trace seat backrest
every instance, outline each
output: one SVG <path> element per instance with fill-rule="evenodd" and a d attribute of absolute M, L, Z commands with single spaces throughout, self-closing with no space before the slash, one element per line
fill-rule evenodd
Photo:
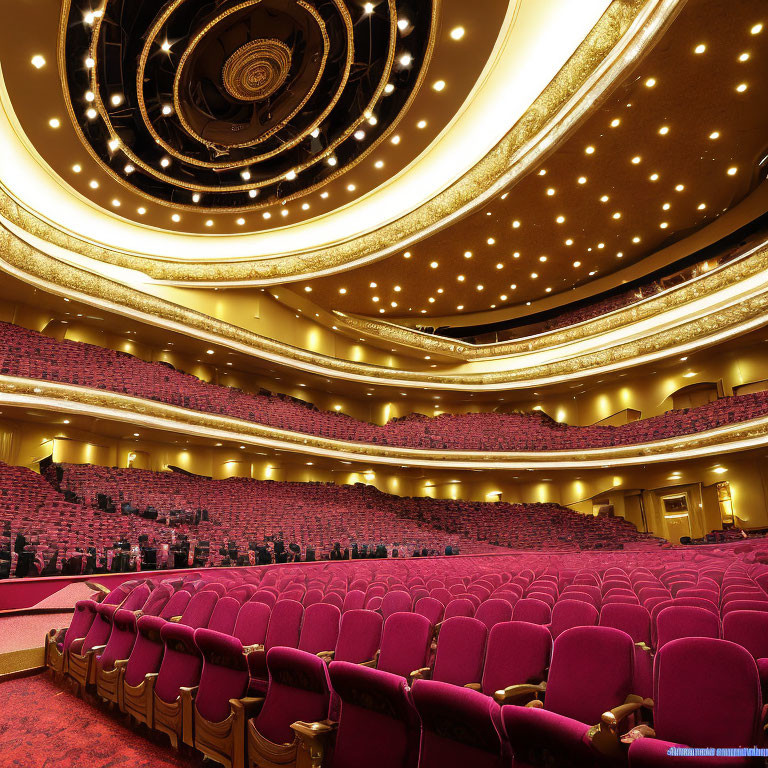
<path fill-rule="evenodd" d="M 553 638 L 557 638 L 564 630 L 577 626 L 593 626 L 597 624 L 599 616 L 597 609 L 591 603 L 575 600 L 565 599 L 565 597 L 556 603 L 552 610 L 550 629 Z"/>
<path fill-rule="evenodd" d="M 346 611 L 342 616 L 334 658 L 339 661 L 344 661 L 355 664 L 373 660 L 380 645 L 383 627 L 383 619 L 379 613 L 362 609 Z"/>
<path fill-rule="evenodd" d="M 432 626 L 425 617 L 412 613 L 394 613 L 384 623 L 380 652 L 377 665 L 379 670 L 402 676 L 407 679 L 411 672 L 425 666 L 432 635 Z"/>
<path fill-rule="evenodd" d="M 512 617 L 512 606 L 508 601 L 497 598 L 491 598 L 484 601 L 476 610 L 474 617 L 485 624 L 489 631 L 495 624 L 510 621 Z"/>
<path fill-rule="evenodd" d="M 340 610 L 335 606 L 330 604 L 318 602 L 308 606 L 305 610 L 302 625 L 298 649 L 312 654 L 316 654 L 322 651 L 333 651 L 337 644 L 341 614 Z"/>
<path fill-rule="evenodd" d="M 195 699 L 195 706 L 202 717 L 211 722 L 220 722 L 226 719 L 230 713 L 229 700 L 242 698 L 247 691 L 249 679 L 249 669 L 240 641 L 229 635 L 206 628 L 200 628 L 194 631 L 194 641 L 203 658 L 203 663 L 198 692 Z"/>
<path fill-rule="evenodd" d="M 610 627 L 621 630 L 629 634 L 635 643 L 642 642 L 649 646 L 651 640 L 650 623 L 650 616 L 647 610 L 641 605 L 615 604 L 606 604 L 601 608 L 599 625 Z"/>
<path fill-rule="evenodd" d="M 721 616 L 724 617 L 728 614 L 734 611 L 753 611 L 768 612 L 768 601 L 758 600 L 746 600 L 738 599 L 721 604 Z"/>
<path fill-rule="evenodd" d="M 659 650 L 655 659 L 654 680 L 654 728 L 658 738 L 694 747 L 725 747 L 753 745 L 757 743 L 760 712 L 762 707 L 759 674 L 754 660 L 747 650 L 729 641 L 697 637 L 672 640 Z"/>
<path fill-rule="evenodd" d="M 169 704 L 174 702 L 179 696 L 179 688 L 184 687 L 192 687 L 197 685 L 202 667 L 202 657 L 194 641 L 194 635 L 195 629 L 189 626 L 169 622 L 162 626 L 160 633 L 165 646 L 163 657 L 155 684 L 155 694 L 163 701 Z M 209 592 L 212 596 L 216 597 L 215 592 Z"/>
<path fill-rule="evenodd" d="M 685 637 L 699 637 L 720 638 L 720 619 L 707 610 L 697 607 L 672 605 L 660 611 L 656 618 L 656 646 L 657 650 L 672 640 Z"/>
<path fill-rule="evenodd" d="M 482 692 L 490 697 L 496 691 L 512 685 L 541 682 L 545 677 L 550 661 L 552 646 L 552 636 L 545 626 L 519 621 L 512 621 L 495 625 L 489 632 L 482 678 Z"/>
<path fill-rule="evenodd" d="M 334 751 L 334 766 L 358 766 L 363 764 L 368 768 L 416 768 L 419 756 L 420 722 L 405 679 L 401 676 L 340 661 L 333 661 L 329 668 L 332 687 L 341 699 L 341 710 Z M 399 616 L 415 616 L 415 614 L 393 614 L 388 622 Z"/>
<path fill-rule="evenodd" d="M 159 585 L 150 594 L 141 609 L 143 614 L 148 615 L 159 615 L 172 596 L 172 588 L 166 585 Z"/>
<path fill-rule="evenodd" d="M 475 612 L 475 607 L 471 600 L 467 598 L 455 598 L 447 603 L 444 614 L 444 620 L 455 616 L 465 616 L 472 617 Z"/>
<path fill-rule="evenodd" d="M 159 614 L 160 618 L 169 619 L 175 616 L 182 616 L 192 596 L 189 592 L 183 591 L 178 591 L 172 595 L 166 604 L 164 605 Z"/>
<path fill-rule="evenodd" d="M 382 597 L 381 611 L 382 615 L 385 620 L 391 615 L 396 612 L 410 612 L 412 606 L 410 593 L 397 590 L 389 592 Z"/>
<path fill-rule="evenodd" d="M 512 620 L 515 621 L 523 621 L 538 624 L 549 624 L 551 619 L 551 610 L 548 604 L 533 598 L 525 598 L 518 601 L 514 606 Z"/>
<path fill-rule="evenodd" d="M 190 627 L 195 628 L 207 626 L 219 597 L 215 592 L 211 591 L 195 593 L 188 603 L 179 622 Z"/>
<path fill-rule="evenodd" d="M 240 603 L 236 598 L 230 597 L 221 597 L 217 602 L 206 628 L 208 628 L 221 633 L 231 635 L 234 629 L 239 611 L 241 607 Z"/>
<path fill-rule="evenodd" d="M 287 599 L 278 601 L 272 610 L 264 644 L 266 651 L 277 646 L 296 648 L 299 641 L 301 625 L 304 611 L 303 605 L 297 601 Z"/>
<path fill-rule="evenodd" d="M 440 629 L 432 679 L 458 686 L 463 686 L 469 683 L 479 683 L 481 679 L 487 634 L 486 625 L 477 619 L 469 617 L 453 617 L 445 620 Z"/>
<path fill-rule="evenodd" d="M 476 768 L 500 768 L 507 764 L 503 750 L 503 730 L 499 705 L 493 699 L 475 691 L 437 681 L 417 680 L 412 689 L 413 701 L 421 719 L 422 731 L 419 768 L 443 768 L 447 766 L 472 766 Z"/>
<path fill-rule="evenodd" d="M 634 645 L 630 636 L 619 630 L 606 627 L 575 627 L 562 632 L 554 642 L 545 700 L 545 708 L 557 714 L 591 725 L 599 723 L 602 713 L 625 702 L 627 696 L 632 693 Z"/>
<path fill-rule="evenodd" d="M 295 737 L 289 725 L 298 720 L 308 722 L 316 722 L 328 718 L 330 699 L 330 684 L 326 664 L 316 655 L 292 648 L 275 647 L 267 652 L 267 665 L 269 672 L 269 683 L 265 701 L 254 722 L 255 729 L 268 740 L 276 744 L 292 743 Z"/>
<path fill-rule="evenodd" d="M 69 627 L 66 632 L 63 643 L 63 649 L 67 650 L 74 640 L 86 637 L 96 615 L 95 610 L 96 603 L 91 600 L 81 600 L 76 603 L 72 620 Z"/>
<path fill-rule="evenodd" d="M 277 596 L 271 591 L 262 589 L 255 592 L 250 598 L 249 602 L 260 602 L 265 604 L 272 608 L 277 601 Z"/>
<path fill-rule="evenodd" d="M 107 670 L 113 669 L 116 660 L 129 658 L 136 639 L 136 618 L 133 612 L 119 608 L 114 614 L 112 630 L 107 643 L 99 658 L 99 664 L 102 669 Z"/>
<path fill-rule="evenodd" d="M 722 636 L 724 640 L 733 642 L 743 647 L 756 659 L 768 659 L 768 612 L 749 610 L 731 611 L 722 618 Z"/>
<path fill-rule="evenodd" d="M 365 594 L 362 590 L 352 589 L 346 595 L 344 599 L 343 610 L 345 612 L 349 610 L 358 610 L 363 608 L 365 603 Z"/>
<path fill-rule="evenodd" d="M 416 603 L 414 609 L 415 613 L 425 616 L 430 622 L 434 626 L 442 620 L 444 613 L 444 605 L 439 601 L 430 597 L 421 597 Z"/>
<path fill-rule="evenodd" d="M 234 636 L 245 646 L 264 643 L 271 612 L 270 608 L 266 603 L 249 601 L 242 606 L 238 614 L 234 630 Z"/>

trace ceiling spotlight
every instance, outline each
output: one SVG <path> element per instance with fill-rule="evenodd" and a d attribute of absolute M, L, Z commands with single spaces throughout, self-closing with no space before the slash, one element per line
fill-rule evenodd
<path fill-rule="evenodd" d="M 440 264 L 436 261 L 432 261 L 430 264 L 430 266 L 431 268 L 436 269 L 439 265 Z"/>
<path fill-rule="evenodd" d="M 180 218 L 181 218 L 179 214 L 173 214 L 171 218 L 173 219 L 171 220 L 177 223 L 180 222 Z"/>
<path fill-rule="evenodd" d="M 354 184 L 351 183 L 347 185 L 347 190 L 351 192 L 355 191 L 356 187 Z"/>
<path fill-rule="evenodd" d="M 612 214 L 612 218 L 616 220 L 617 220 L 621 218 L 621 213 L 619 212 L 615 212 Z"/>
<path fill-rule="evenodd" d="M 57 118 L 53 118 L 49 120 L 49 126 L 52 128 L 56 129 L 60 127 L 60 120 Z"/>
<path fill-rule="evenodd" d="M 86 67 L 86 68 L 90 69 L 94 67 L 95 65 L 95 60 L 91 57 L 87 57 L 84 62 Z"/>
<path fill-rule="evenodd" d="M 160 162 L 161 167 L 166 168 L 170 165 L 170 159 L 167 157 L 163 157 Z"/>
<path fill-rule="evenodd" d="M 236 220 L 236 224 L 239 226 L 243 226 L 245 223 L 245 219 L 241 217 Z"/>
<path fill-rule="evenodd" d="M 568 238 L 565 242 L 566 245 L 569 246 L 573 245 L 573 241 L 574 242 L 572 238 Z"/>
<path fill-rule="evenodd" d="M 369 2 L 366 2 L 363 7 L 363 9 L 366 14 L 370 14 L 374 12 L 374 7 L 373 3 Z"/>
<path fill-rule="evenodd" d="M 170 51 L 171 47 L 171 44 L 166 38 L 161 45 L 161 49 L 166 52 Z"/>
<path fill-rule="evenodd" d="M 124 167 L 124 172 L 128 175 L 129 175 L 134 172 L 135 168 L 132 164 L 126 164 Z"/>
<path fill-rule="evenodd" d="M 639 236 L 635 236 L 632 238 L 632 242 L 637 244 L 638 243 L 640 242 L 640 238 Z"/>
<path fill-rule="evenodd" d="M 80 164 L 74 164 L 76 165 L 72 166 L 72 169 L 74 173 L 80 173 L 82 170 L 82 168 Z"/>
<path fill-rule="evenodd" d="M 706 45 L 702 43 L 703 44 L 698 44 L 694 49 L 694 53 L 696 54 L 700 54 L 704 53 L 706 49 Z"/>
<path fill-rule="evenodd" d="M 387 83 L 384 89 L 384 93 L 386 94 L 390 94 L 394 91 L 395 87 L 392 83 Z"/>
<path fill-rule="evenodd" d="M 280 213 L 281 213 L 281 216 L 286 217 L 288 214 L 288 210 L 284 208 L 283 208 Z"/>
<path fill-rule="evenodd" d="M 89 185 L 92 189 L 96 189 L 100 186 L 99 185 L 98 181 L 94 180 L 89 181 Z"/>
<path fill-rule="evenodd" d="M 659 179 L 659 174 L 657 173 L 652 173 L 649 178 L 650 180 L 655 182 L 656 181 Z"/>
<path fill-rule="evenodd" d="M 162 106 L 162 113 L 164 116 L 168 116 L 172 114 L 173 110 L 173 108 L 169 105 L 167 104 Z"/>
<path fill-rule="evenodd" d="M 593 154 L 595 151 L 595 147 L 590 145 L 585 148 L 585 153 L 589 155 Z"/>
<path fill-rule="evenodd" d="M 554 196 L 555 192 L 555 189 L 553 188 L 549 188 L 546 190 L 546 194 L 549 196 Z"/>
<path fill-rule="evenodd" d="M 112 200 L 111 203 L 113 207 L 120 207 L 121 203 L 119 199 L 116 198 Z"/>
<path fill-rule="evenodd" d="M 605 195 L 604 195 L 600 197 L 600 201 L 604 203 L 609 201 L 609 196 Z"/>
<path fill-rule="evenodd" d="M 706 208 L 706 204 L 704 203 L 702 203 L 697 206 L 698 211 L 699 210 L 703 210 Z"/>
<path fill-rule="evenodd" d="M 378 121 L 376 117 L 377 116 L 371 115 L 372 116 L 368 117 L 368 122 L 371 126 L 375 126 L 376 125 Z"/>
<path fill-rule="evenodd" d="M 750 54 L 747 52 L 743 52 L 745 53 L 740 54 L 738 58 L 739 63 L 740 62 L 745 62 L 750 59 Z"/>
<path fill-rule="evenodd" d="M 399 135 L 394 135 L 391 139 L 391 143 L 395 145 L 397 145 L 400 143 L 401 139 Z"/>
<path fill-rule="evenodd" d="M 579 261 L 574 261 L 573 263 L 573 267 L 576 268 L 580 267 L 581 266 L 581 262 Z"/>
<path fill-rule="evenodd" d="M 452 39 L 457 41 L 463 39 L 465 32 L 465 28 L 458 26 L 451 30 L 450 35 Z"/>
<path fill-rule="evenodd" d="M 728 167 L 727 173 L 730 177 L 736 174 L 738 170 L 737 166 L 733 166 L 729 168 Z"/>
<path fill-rule="evenodd" d="M 327 164 L 332 167 L 337 165 L 337 158 L 333 156 L 330 156 L 327 160 Z"/>
<path fill-rule="evenodd" d="M 668 222 L 661 222 L 659 226 L 660 226 L 661 229 L 665 229 L 669 226 Z"/>
<path fill-rule="evenodd" d="M 122 94 L 115 93 L 110 97 L 110 101 L 112 105 L 116 107 L 120 106 L 123 102 L 124 98 Z"/>
<path fill-rule="evenodd" d="M 620 124 L 620 119 L 618 118 L 616 118 L 612 120 L 610 124 L 611 127 L 618 127 Z"/>
<path fill-rule="evenodd" d="M 565 217 L 561 215 L 560 214 L 557 218 L 556 216 L 556 222 L 561 224 L 565 222 Z"/>
<path fill-rule="evenodd" d="M 648 78 L 645 82 L 646 87 L 651 88 L 655 86 L 656 84 L 656 79 L 651 77 L 652 78 Z"/>
<path fill-rule="evenodd" d="M 379 160 L 374 164 L 377 169 L 381 169 L 384 165 L 383 161 Z"/>
<path fill-rule="evenodd" d="M 199 193 L 194 193 L 192 197 L 192 199 L 194 203 L 198 203 L 200 201 L 201 197 Z"/>
<path fill-rule="evenodd" d="M 345 295 L 347 293 L 347 289 L 343 287 L 341 288 L 339 288 L 339 292 L 341 295 Z"/>
<path fill-rule="evenodd" d="M 111 152 L 116 152 L 120 145 L 120 143 L 119 139 L 115 138 L 113 138 L 108 142 L 108 146 Z"/>
<path fill-rule="evenodd" d="M 90 103 L 94 101 L 95 97 L 95 95 L 92 91 L 88 91 L 85 93 L 85 97 L 86 101 Z"/>
<path fill-rule="evenodd" d="M 306 211 L 307 210 L 310 208 L 309 204 L 305 202 L 305 203 L 302 204 L 301 208 Z"/>
<path fill-rule="evenodd" d="M 736 87 L 736 91 L 740 93 L 741 93 L 747 90 L 747 86 L 745 83 L 741 83 Z"/>
<path fill-rule="evenodd" d="M 660 128 L 658 132 L 661 135 L 667 135 L 669 132 L 669 127 L 665 125 Z"/>
<path fill-rule="evenodd" d="M 98 112 L 93 108 L 91 107 L 86 110 L 86 115 L 89 119 L 93 120 L 94 119 L 98 116 Z"/>
<path fill-rule="evenodd" d="M 446 84 L 444 80 L 438 80 L 432 86 L 434 90 L 439 92 L 443 90 L 444 90 Z"/>
<path fill-rule="evenodd" d="M 518 220 L 513 220 L 512 225 L 512 227 L 516 229 L 520 227 L 521 226 L 521 222 Z"/>
<path fill-rule="evenodd" d="M 323 199 L 327 199 L 329 195 L 330 194 L 326 191 L 320 194 L 320 197 Z"/>
<path fill-rule="evenodd" d="M 582 185 L 586 183 L 587 182 L 587 178 L 583 176 L 582 176 L 577 179 L 578 183 Z"/>
<path fill-rule="evenodd" d="M 685 188 L 683 184 L 678 184 L 675 186 L 675 190 L 679 192 L 682 192 Z"/>
<path fill-rule="evenodd" d="M 410 65 L 412 61 L 412 57 L 410 53 L 405 53 L 400 56 L 399 61 L 402 66 L 406 67 Z"/>
<path fill-rule="evenodd" d="M 641 157 L 639 156 L 634 156 L 631 160 L 632 164 L 639 164 L 641 161 Z"/>
<path fill-rule="evenodd" d="M 427 124 L 426 120 L 421 119 L 423 120 L 418 121 L 416 125 L 416 127 L 420 129 L 424 129 L 425 128 Z"/>
<path fill-rule="evenodd" d="M 254 189 L 250 189 L 248 194 L 251 199 L 256 198 L 258 194 L 258 190 Z"/>
<path fill-rule="evenodd" d="M 714 131 L 709 135 L 709 139 L 714 140 L 718 139 L 720 136 L 720 132 L 718 131 Z"/>
<path fill-rule="evenodd" d="M 534 272 L 532 272 L 530 276 L 532 280 L 533 279 L 537 279 L 538 278 L 538 274 Z"/>
<path fill-rule="evenodd" d="M 46 62 L 45 58 L 39 54 L 32 57 L 31 62 L 36 69 L 40 69 L 45 66 Z"/>
<path fill-rule="evenodd" d="M 353 134 L 355 139 L 360 140 L 364 139 L 365 137 L 365 132 L 362 130 L 358 130 Z"/>
<path fill-rule="evenodd" d="M 212 227 L 214 222 L 210 219 L 205 221 L 205 226 L 208 227 Z"/>
<path fill-rule="evenodd" d="M 495 238 L 491 237 L 490 236 L 487 240 L 487 244 L 490 245 L 494 245 L 496 241 L 495 242 Z"/>
<path fill-rule="evenodd" d="M 761 23 L 756 23 L 750 30 L 751 35 L 756 35 L 761 33 L 763 29 L 763 24 Z"/>
<path fill-rule="evenodd" d="M 144 215 L 146 212 L 146 208 L 144 207 L 139 207 L 137 210 L 138 214 L 140 215 Z"/>
<path fill-rule="evenodd" d="M 285 179 L 289 181 L 295 180 L 297 175 L 295 171 L 296 170 L 291 170 L 285 175 Z"/>

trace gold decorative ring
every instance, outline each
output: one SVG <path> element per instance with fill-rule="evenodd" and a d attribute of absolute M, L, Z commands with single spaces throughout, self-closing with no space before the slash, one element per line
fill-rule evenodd
<path fill-rule="evenodd" d="M 223 87 L 232 97 L 242 101 L 258 101 L 268 98 L 284 83 L 289 73 L 292 53 L 289 47 L 281 41 L 273 39 L 258 39 L 250 42 L 237 49 L 225 62 L 222 72 Z"/>

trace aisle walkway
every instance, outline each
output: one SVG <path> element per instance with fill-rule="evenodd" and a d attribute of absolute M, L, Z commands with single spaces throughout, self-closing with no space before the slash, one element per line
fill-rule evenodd
<path fill-rule="evenodd" d="M 56 686 L 46 674 L 0 683 L 0 762 L 4 768 L 198 768 L 203 761 L 195 755 L 175 752 L 161 736 L 127 726 L 124 716 L 111 714 L 78 698 Z M 209 761 L 210 766 L 218 765 Z"/>

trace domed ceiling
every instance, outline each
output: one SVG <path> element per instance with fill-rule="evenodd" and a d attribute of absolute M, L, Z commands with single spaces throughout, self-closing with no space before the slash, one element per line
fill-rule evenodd
<path fill-rule="evenodd" d="M 439 16 L 437 2 L 396 0 L 365 4 L 335 0 L 311 3 L 300 0 L 246 0 L 242 2 L 212 2 L 208 0 L 113 0 L 94 12 L 91 0 L 72 0 L 66 19 L 63 47 L 66 94 L 75 124 L 89 152 L 113 178 L 151 201 L 172 206 L 174 211 L 201 210 L 212 213 L 260 211 L 303 198 L 345 174 L 369 156 L 393 132 L 413 100 L 429 68 Z"/>

